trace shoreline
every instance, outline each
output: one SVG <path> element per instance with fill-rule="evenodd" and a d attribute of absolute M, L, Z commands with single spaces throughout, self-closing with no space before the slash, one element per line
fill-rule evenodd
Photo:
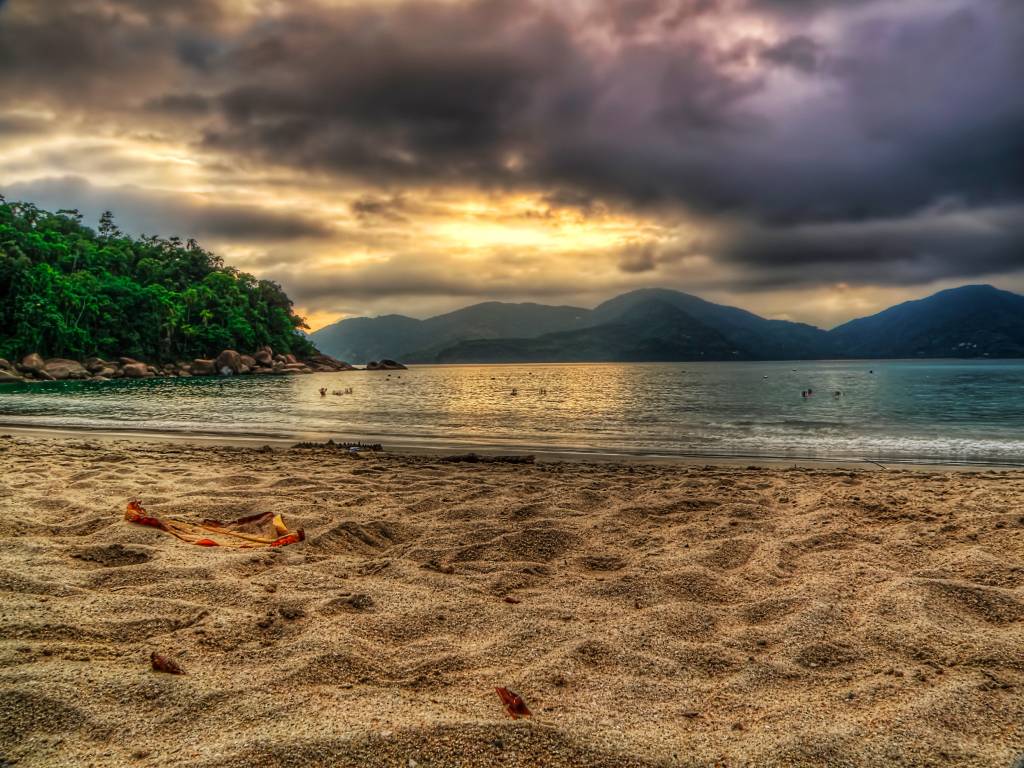
<path fill-rule="evenodd" d="M 1024 464 L 978 461 L 953 462 L 944 460 L 911 459 L 823 458 L 808 456 L 772 456 L 753 454 L 720 454 L 637 452 L 611 452 L 578 448 L 553 449 L 544 447 L 457 442 L 438 444 L 419 442 L 387 441 L 395 436 L 340 434 L 328 436 L 336 442 L 382 443 L 384 454 L 395 456 L 439 456 L 471 452 L 486 456 L 505 455 L 534 455 L 538 461 L 586 464 L 622 464 L 742 467 L 856 468 L 861 469 L 966 472 L 989 470 L 1008 471 L 1024 469 Z M 44 436 L 56 440 L 95 439 L 109 442 L 128 441 L 139 443 L 169 443 L 188 447 L 223 446 L 258 448 L 265 446 L 289 448 L 300 442 L 327 442 L 323 434 L 301 433 L 288 437 L 255 433 L 226 434 L 80 427 L 53 427 L 6 423 L 0 419 L 0 433 L 30 437 Z"/>

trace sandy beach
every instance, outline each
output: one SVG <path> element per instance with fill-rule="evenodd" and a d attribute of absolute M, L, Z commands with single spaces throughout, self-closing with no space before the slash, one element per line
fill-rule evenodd
<path fill-rule="evenodd" d="M 16 435 L 0 439 L 0 766 L 217 766 L 1012 766 L 1024 744 L 1024 471 L 949 471 L 541 462 L 534 465 L 441 463 L 436 456 L 350 455 L 322 449 L 230 447 Z M 241 551 L 193 546 L 122 519 L 129 499 L 139 499 L 152 514 L 194 520 L 273 512 L 307 533 L 305 542 L 280 549 Z M 496 686 L 518 690 L 534 717 L 513 721 L 502 710 Z M 153 650 L 180 661 L 184 676 L 151 671 Z"/>

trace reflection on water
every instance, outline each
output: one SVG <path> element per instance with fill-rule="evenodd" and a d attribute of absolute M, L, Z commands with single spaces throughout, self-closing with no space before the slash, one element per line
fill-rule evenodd
<path fill-rule="evenodd" d="M 0 387 L 0 419 L 3 423 L 276 436 L 377 438 L 388 444 L 490 445 L 604 452 L 785 456 L 844 458 L 1019 461 L 1024 454 L 1024 361 L 858 361 L 852 362 L 636 364 L 465 366 L 424 366 L 401 372 L 353 372 L 290 377 L 46 383 Z M 322 385 L 330 391 L 353 387 L 352 395 L 319 397 Z M 800 394 L 808 388 L 815 393 L 807 399 Z"/>

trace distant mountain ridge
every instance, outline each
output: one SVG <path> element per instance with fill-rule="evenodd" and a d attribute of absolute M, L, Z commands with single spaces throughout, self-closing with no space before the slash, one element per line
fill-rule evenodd
<path fill-rule="evenodd" d="M 642 289 L 617 296 L 590 310 L 578 307 L 486 302 L 423 320 L 397 315 L 343 320 L 309 335 L 311 340 L 325 353 L 355 363 L 386 357 L 414 363 L 660 361 L 928 357 L 1024 357 L 1024 296 L 985 285 L 968 285 L 897 305 L 872 316 L 856 319 L 828 331 L 807 324 L 764 318 L 742 309 L 713 303 L 695 296 L 670 289 Z"/>

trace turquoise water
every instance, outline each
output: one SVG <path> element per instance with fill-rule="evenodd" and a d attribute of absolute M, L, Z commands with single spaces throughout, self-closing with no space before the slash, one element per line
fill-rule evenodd
<path fill-rule="evenodd" d="M 419 366 L 404 372 L 354 372 L 287 377 L 43 383 L 0 387 L 0 424 L 283 437 L 374 439 L 388 446 L 477 446 L 618 453 L 689 454 L 885 460 L 1024 463 L 1024 361 L 817 361 L 777 363 L 602 364 Z M 337 390 L 353 387 L 353 394 L 320 398 L 319 387 Z M 810 387 L 815 395 L 804 400 L 800 392 Z"/>

